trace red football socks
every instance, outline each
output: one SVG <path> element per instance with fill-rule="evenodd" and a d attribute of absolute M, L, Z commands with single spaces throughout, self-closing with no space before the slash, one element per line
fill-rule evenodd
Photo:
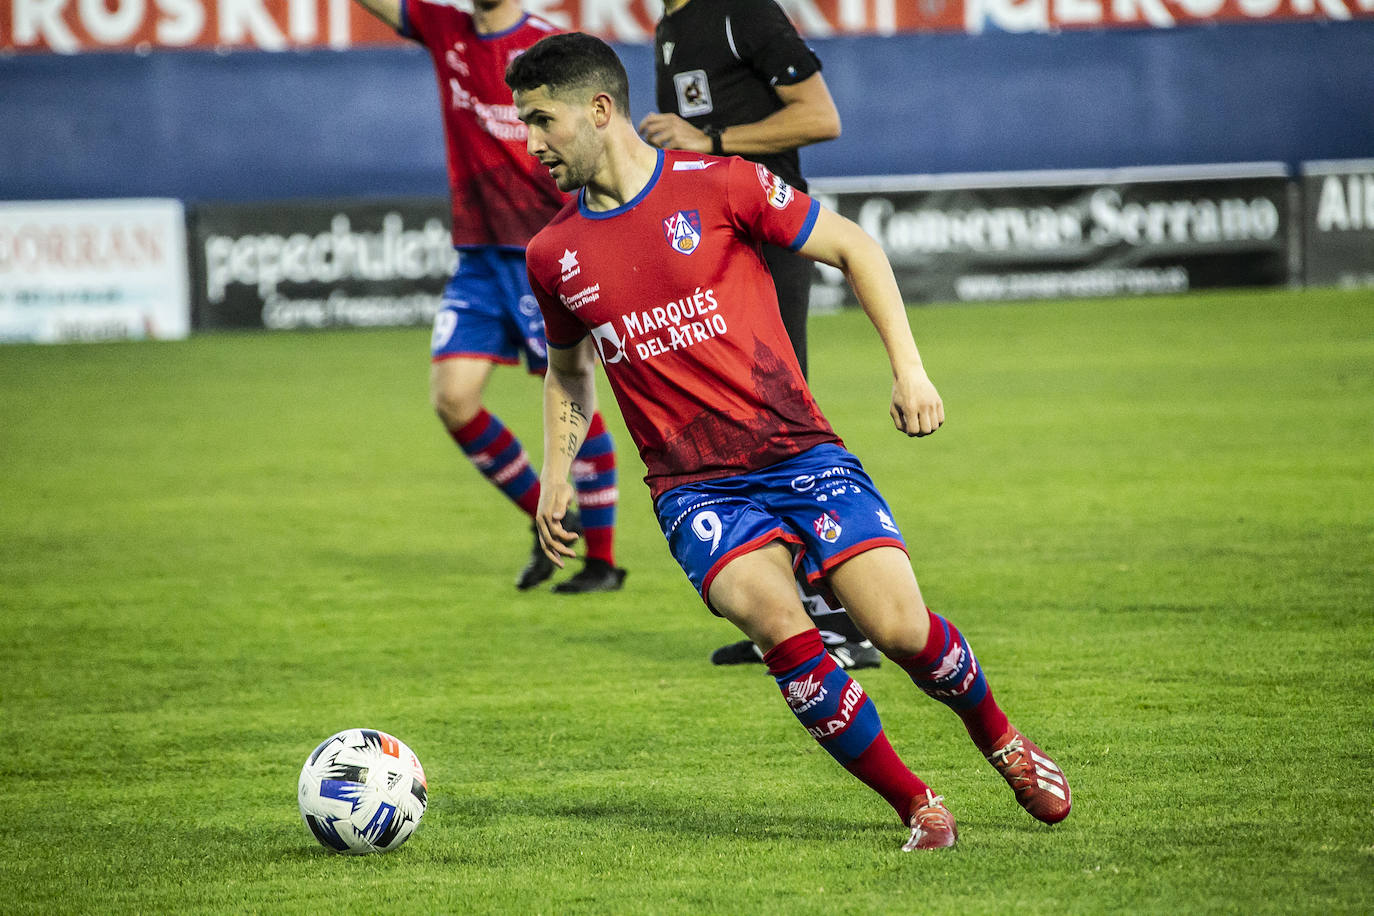
<path fill-rule="evenodd" d="M 818 630 L 813 628 L 785 640 L 764 655 L 764 660 L 793 712 L 808 732 L 846 769 L 884 798 L 894 809 L 905 824 L 909 817 L 912 798 L 925 796 L 929 787 L 901 761 L 884 733 L 874 705 L 857 682 L 837 666 L 826 651 Z"/>
<path fill-rule="evenodd" d="M 924 692 L 948 706 L 957 713 L 975 744 L 985 756 L 998 748 L 1010 728 L 1007 718 L 996 702 L 979 665 L 962 633 L 949 621 L 927 609 L 930 620 L 930 630 L 926 647 L 917 655 L 895 660 Z"/>

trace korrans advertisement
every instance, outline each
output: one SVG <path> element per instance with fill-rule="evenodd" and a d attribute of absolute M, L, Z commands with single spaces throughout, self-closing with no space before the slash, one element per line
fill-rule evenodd
<path fill-rule="evenodd" d="M 179 201 L 162 199 L 24 202 L 0 203 L 0 342 L 54 343 L 76 341 L 185 338 L 190 329 L 184 206 Z"/>

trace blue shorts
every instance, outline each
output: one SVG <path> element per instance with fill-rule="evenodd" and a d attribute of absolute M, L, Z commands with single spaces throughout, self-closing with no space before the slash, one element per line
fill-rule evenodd
<path fill-rule="evenodd" d="M 502 364 L 517 364 L 522 353 L 531 373 L 543 374 L 547 366 L 547 347 L 542 315 L 528 283 L 524 250 L 516 248 L 491 247 L 462 248 L 456 273 L 447 284 L 435 320 L 431 345 L 431 356 L 434 361 L 457 357 L 471 357 Z"/>
<path fill-rule="evenodd" d="M 856 457 L 840 446 L 826 443 L 762 470 L 677 487 L 662 494 L 656 502 L 656 513 L 672 554 L 709 607 L 709 589 L 714 578 L 731 560 L 780 539 L 793 550 L 795 567 L 823 594 L 829 591 L 824 582 L 828 572 L 854 555 L 881 546 L 894 546 L 906 552 L 906 545 L 886 503 Z"/>

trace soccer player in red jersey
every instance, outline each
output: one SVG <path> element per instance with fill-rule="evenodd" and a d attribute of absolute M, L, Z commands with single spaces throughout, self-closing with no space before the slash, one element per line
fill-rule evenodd
<path fill-rule="evenodd" d="M 545 386 L 545 454 L 536 524 L 545 549 L 555 563 L 573 555 L 574 534 L 562 523 L 574 492 L 567 478 L 595 405 L 594 369 L 598 355 L 647 469 L 646 480 L 672 553 L 709 607 L 759 645 L 791 711 L 837 762 L 887 800 L 911 832 L 904 850 L 946 848 L 957 840 L 955 821 L 942 799 L 898 758 L 864 689 L 831 659 L 799 602 L 793 568 L 834 591 L 869 638 L 925 692 L 956 711 L 977 747 L 1012 786 L 1018 802 L 1039 820 L 1054 824 L 1070 812 L 1069 788 L 1060 768 L 1008 721 L 960 630 L 925 606 L 892 513 L 856 458 L 844 448 L 810 395 L 783 328 L 759 244 L 778 244 L 842 269 L 880 337 L 894 373 L 890 418 L 909 437 L 933 434 L 944 422 L 944 403 L 924 370 L 890 266 L 879 245 L 855 225 L 787 185 L 762 166 L 736 159 L 652 148 L 637 135 L 628 115 L 628 80 L 613 49 L 591 36 L 575 33 L 544 39 L 511 64 L 506 77 L 529 133 L 528 148 L 563 190 L 579 193 L 530 243 L 526 259 L 551 346 Z"/>
<path fill-rule="evenodd" d="M 821 70 L 822 63 L 774 0 L 666 0 L 654 37 L 657 112 L 650 112 L 638 125 L 639 134 L 655 147 L 739 156 L 761 164 L 798 191 L 808 189 L 800 164 L 799 147 L 839 137 L 842 124 Z M 783 322 L 804 377 L 807 371 L 807 321 L 813 265 L 795 251 L 765 244 L 761 251 L 771 275 Z M 817 626 L 834 660 L 848 671 L 878 667 L 883 656 L 856 628 L 846 612 L 799 580 L 804 607 Z M 762 651 L 750 640 L 723 645 L 711 654 L 712 664 L 725 665 L 762 663 Z"/>
<path fill-rule="evenodd" d="M 359 0 L 361 4 L 404 36 L 424 44 L 433 59 L 443 113 L 452 214 L 452 236 L 460 261 L 437 312 L 431 346 L 431 402 L 450 436 L 483 475 L 531 518 L 540 495 L 538 479 L 520 440 L 483 404 L 483 393 L 496 364 L 517 364 L 522 354 L 530 372 L 543 373 L 547 363 L 542 317 L 528 286 L 523 250 L 530 238 L 566 201 L 544 169 L 525 154 L 525 126 L 517 119 L 510 91 L 503 79 L 507 63 L 538 40 L 557 31 L 553 25 L 523 11 L 518 0 L 476 0 L 470 14 L 443 0 Z M 611 439 L 598 413 L 573 470 L 587 555 L 584 569 L 552 589 L 563 594 L 620 589 L 626 573 L 614 564 L 613 536 L 618 497 L 616 460 Z M 540 584 L 553 574 L 554 566 L 539 548 L 536 537 L 529 561 L 515 582 L 522 591 Z"/>

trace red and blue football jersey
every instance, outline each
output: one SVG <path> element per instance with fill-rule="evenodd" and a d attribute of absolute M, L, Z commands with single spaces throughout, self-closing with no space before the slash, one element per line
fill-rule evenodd
<path fill-rule="evenodd" d="M 660 152 L 656 169 L 646 188 L 624 206 L 603 213 L 585 209 L 580 193 L 530 242 L 526 257 L 532 287 L 544 313 L 547 340 L 554 347 L 570 347 L 591 334 L 626 423 L 648 471 L 645 479 L 654 497 L 675 486 L 762 469 L 824 442 L 841 443 L 809 393 L 781 321 L 771 277 L 760 253 L 761 242 L 798 249 L 813 229 L 820 206 L 755 163 L 677 151 Z"/>
<path fill-rule="evenodd" d="M 550 22 L 526 14 L 516 26 L 497 34 L 479 35 L 470 15 L 441 0 L 402 0 L 400 34 L 425 44 L 433 59 L 443 113 L 452 208 L 452 235 L 455 246 L 495 245 L 521 248 L 567 200 L 541 165 L 526 153 L 526 127 L 518 118 L 512 94 L 503 79 L 508 62 L 545 36 L 558 31 Z"/>

